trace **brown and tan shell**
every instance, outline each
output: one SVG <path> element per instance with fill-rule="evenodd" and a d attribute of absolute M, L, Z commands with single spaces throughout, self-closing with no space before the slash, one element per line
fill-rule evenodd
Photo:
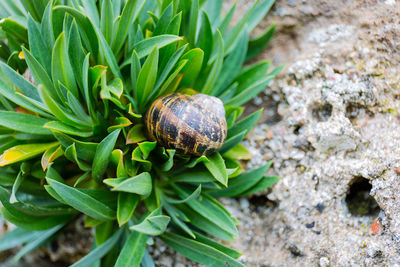
<path fill-rule="evenodd" d="M 145 122 L 148 137 L 152 140 L 167 148 L 175 149 L 178 154 L 198 156 L 211 153 L 219 149 L 223 144 L 225 140 L 227 132 L 227 126 L 225 116 L 225 110 L 222 101 L 215 97 L 202 94 L 188 95 L 177 93 L 175 94 L 167 95 L 156 100 L 150 107 L 145 116 Z"/>

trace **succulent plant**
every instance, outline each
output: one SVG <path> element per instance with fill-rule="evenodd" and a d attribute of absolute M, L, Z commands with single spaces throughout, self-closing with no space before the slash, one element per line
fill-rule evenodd
<path fill-rule="evenodd" d="M 260 93 L 282 68 L 278 67 L 269 72 L 270 61 L 246 64 L 265 48 L 274 32 L 274 24 L 259 37 L 249 40 L 249 34 L 272 7 L 273 0 L 256 1 L 234 27 L 230 27 L 235 5 L 225 15 L 221 14 L 222 0 L 217 0 L 1 0 L 0 5 L 0 195 L 3 218 L 18 227 L 0 238 L 0 250 L 23 245 L 22 249 L 14 256 L 16 260 L 53 240 L 67 225 L 80 216 L 84 216 L 85 226 L 95 228 L 93 250 L 72 266 L 154 266 L 146 248 L 154 238 L 160 238 L 164 243 L 191 260 L 210 266 L 244 266 L 236 260 L 241 254 L 211 239 L 231 241 L 239 234 L 236 227 L 239 222 L 215 198 L 245 196 L 269 187 L 280 178 L 272 176 L 264 176 L 272 162 L 255 169 L 245 171 L 239 160 L 249 159 L 249 153 L 241 142 L 260 117 L 262 109 L 241 119 L 244 104 Z M 183 155 L 146 138 L 143 116 L 152 103 L 158 98 L 175 92 L 190 94 L 201 93 L 218 97 L 224 104 L 228 129 L 226 140 L 218 151 L 208 155 L 196 156 Z"/>

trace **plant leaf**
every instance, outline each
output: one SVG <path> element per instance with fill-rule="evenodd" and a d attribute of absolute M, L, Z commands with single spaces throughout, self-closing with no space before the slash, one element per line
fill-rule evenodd
<path fill-rule="evenodd" d="M 192 0 L 190 6 L 189 20 L 188 35 L 188 40 L 191 45 L 195 45 L 196 38 L 198 30 L 198 25 L 199 5 L 199 0 Z"/>
<path fill-rule="evenodd" d="M 223 157 L 226 158 L 234 160 L 250 160 L 252 155 L 251 154 L 242 144 L 239 144 L 235 146 L 227 152 L 223 154 Z"/>
<path fill-rule="evenodd" d="M 52 131 L 56 131 L 64 133 L 71 135 L 82 137 L 88 137 L 92 136 L 93 133 L 90 131 L 83 131 L 70 126 L 58 121 L 53 121 L 46 123 L 44 126 L 44 128 L 52 130 Z"/>
<path fill-rule="evenodd" d="M 211 195 L 217 197 L 233 197 L 241 194 L 245 192 L 260 181 L 263 177 L 266 172 L 269 168 L 273 162 L 268 162 L 268 163 L 256 169 L 251 170 L 240 175 L 234 178 L 229 180 L 229 187 L 214 191 L 210 192 Z"/>
<path fill-rule="evenodd" d="M 140 112 L 145 106 L 154 88 L 157 79 L 158 63 L 159 51 L 156 46 L 149 55 L 139 73 L 137 81 L 137 88 L 140 88 L 140 90 L 136 90 L 136 97 L 137 102 L 140 106 L 138 107 Z"/>
<path fill-rule="evenodd" d="M 42 85 L 48 92 L 52 97 L 58 98 L 57 94 L 49 75 L 48 74 L 43 67 L 28 50 L 23 47 L 22 48 L 26 62 L 32 75 L 37 83 Z"/>
<path fill-rule="evenodd" d="M 10 249 L 14 247 L 22 245 L 32 240 L 34 240 L 38 238 L 42 235 L 42 231 L 29 231 L 21 228 L 17 228 L 13 230 L 8 232 L 1 237 L 0 242 L 0 251 L 2 251 Z"/>
<path fill-rule="evenodd" d="M 128 30 L 131 25 L 133 21 L 135 21 L 137 16 L 140 12 L 143 7 L 143 6 L 146 1 L 142 0 L 136 1 L 138 0 L 128 0 L 125 4 L 118 25 L 117 31 L 114 40 L 113 46 L 113 50 L 115 54 L 119 54 L 118 53 L 124 43 L 127 36 Z"/>
<path fill-rule="evenodd" d="M 126 144 L 134 144 L 147 140 L 147 138 L 144 132 L 144 125 L 142 124 L 137 124 L 131 128 L 128 133 L 126 140 Z"/>
<path fill-rule="evenodd" d="M 135 49 L 139 58 L 140 59 L 148 55 L 152 52 L 155 47 L 161 48 L 167 45 L 178 41 L 182 39 L 181 37 L 175 35 L 171 35 L 165 34 L 166 35 L 161 35 L 153 37 L 148 38 L 139 42 L 135 45 Z"/>
<path fill-rule="evenodd" d="M 117 243 L 119 240 L 123 232 L 124 228 L 121 228 L 111 236 L 108 240 L 98 247 L 93 250 L 87 255 L 69 267 L 85 267 L 89 266 L 97 261 L 107 254 Z"/>
<path fill-rule="evenodd" d="M 249 32 L 253 29 L 249 27 L 246 26 L 253 13 L 255 9 L 257 4 L 260 1 L 256 0 L 252 5 L 247 11 L 241 18 L 239 21 L 230 31 L 225 37 L 224 40 L 225 50 L 225 54 L 229 54 L 234 48 L 236 44 L 236 43 L 240 37 L 240 35 L 246 27 L 247 27 Z"/>
<path fill-rule="evenodd" d="M 221 228 L 225 231 L 235 236 L 239 235 L 238 233 L 231 215 L 220 204 L 211 197 L 203 192 L 200 197 L 187 202 L 186 204 L 194 211 L 200 216 L 200 215 L 213 224 L 214 224 Z M 181 198 L 186 198 L 190 195 L 190 191 L 188 189 L 181 186 L 180 187 L 176 186 L 175 190 Z"/>
<path fill-rule="evenodd" d="M 132 216 L 137 205 L 139 201 L 139 196 L 135 194 L 130 193 L 120 192 L 118 195 L 117 216 L 117 220 L 120 226 L 121 226 L 129 221 Z"/>
<path fill-rule="evenodd" d="M 226 153 L 228 151 L 240 143 L 246 135 L 247 131 L 248 130 L 245 130 L 236 135 L 231 137 L 225 141 L 223 145 L 218 151 L 222 154 Z"/>
<path fill-rule="evenodd" d="M 57 12 L 61 12 L 68 13 L 75 18 L 83 34 L 81 35 L 84 43 L 88 48 L 93 57 L 97 57 L 99 50 L 99 40 L 96 35 L 96 27 L 94 27 L 92 23 L 88 17 L 73 7 L 58 5 L 54 7 L 52 17 L 58 17 L 56 16 L 64 17 L 63 14 L 57 14 Z"/>
<path fill-rule="evenodd" d="M 112 72 L 115 76 L 116 77 L 122 80 L 123 80 L 123 75 L 122 77 L 121 71 L 119 67 L 116 59 L 114 54 L 113 53 L 111 48 L 107 42 L 105 38 L 100 30 L 96 28 L 96 32 L 102 49 L 107 62 L 110 67 Z"/>
<path fill-rule="evenodd" d="M 213 50 L 214 42 L 212 26 L 209 18 L 207 14 L 203 10 L 201 13 L 201 25 L 199 30 L 199 34 L 196 42 L 196 46 L 200 48 L 204 52 L 204 56 L 203 65 L 206 66 L 210 57 L 211 57 Z M 219 2 L 219 0 L 214 0 L 216 1 L 207 1 L 210 2 Z"/>
<path fill-rule="evenodd" d="M 160 207 L 152 212 L 140 223 L 129 228 L 132 230 L 135 230 L 141 233 L 143 233 L 149 235 L 153 235 L 153 236 L 162 234 L 165 231 L 168 224 L 170 220 L 170 217 L 163 215 L 158 215 L 162 212 Z"/>
<path fill-rule="evenodd" d="M 264 90 L 269 83 L 274 77 L 275 76 L 268 76 L 253 84 L 244 90 L 240 93 L 224 103 L 226 105 L 240 106 L 241 105 L 252 99 L 259 93 Z"/>
<path fill-rule="evenodd" d="M 92 171 L 92 175 L 95 180 L 99 182 L 100 182 L 102 177 L 106 170 L 108 166 L 109 159 L 113 149 L 114 149 L 118 136 L 121 130 L 119 129 L 118 129 L 111 133 L 99 143 L 98 147 L 97 147 L 95 156 L 93 160 Z"/>
<path fill-rule="evenodd" d="M 242 254 L 235 250 L 225 246 L 202 234 L 196 231 L 192 231 L 194 232 L 196 241 L 205 244 L 214 248 L 231 257 L 235 259 L 239 258 Z"/>
<path fill-rule="evenodd" d="M 172 233 L 168 232 L 160 236 L 161 240 L 171 247 L 179 253 L 190 259 L 205 265 L 212 267 L 228 266 L 233 267 L 242 267 L 246 266 L 238 262 L 229 256 L 218 250 L 210 246 L 188 238 Z"/>
<path fill-rule="evenodd" d="M 39 94 L 36 88 L 33 84 L 29 82 L 22 76 L 6 64 L 2 62 L 0 62 L 0 66 L 5 75 L 4 76 L 8 79 L 24 94 L 28 97 L 33 99 L 37 101 L 41 101 Z"/>
<path fill-rule="evenodd" d="M 7 128 L 20 132 L 32 134 L 47 135 L 51 135 L 51 131 L 43 127 L 49 120 L 31 115 L 27 114 L 20 113 L 8 111 L 0 111 L 0 125 Z"/>
<path fill-rule="evenodd" d="M 158 78 L 155 86 L 155 90 L 157 90 L 165 80 L 166 79 L 168 75 L 176 65 L 176 64 L 181 57 L 183 53 L 187 47 L 187 45 L 184 45 L 184 46 L 177 50 L 171 57 L 166 64 L 164 68 L 160 68 L 162 71 Z"/>
<path fill-rule="evenodd" d="M 63 155 L 63 151 L 60 146 L 56 147 L 52 147 L 46 150 L 43 155 L 41 160 L 41 164 L 43 171 L 46 171 L 47 168 L 54 160 Z"/>
<path fill-rule="evenodd" d="M 111 186 L 113 191 L 119 191 L 138 194 L 141 195 L 145 195 L 145 196 L 150 194 L 152 189 L 152 184 L 151 175 L 147 172 L 143 172 L 138 175 L 133 177 L 127 178 L 106 179 L 105 178 L 104 183 L 110 186 Z"/>
<path fill-rule="evenodd" d="M 187 60 L 187 62 L 180 72 L 183 76 L 181 83 L 182 86 L 191 86 L 196 80 L 201 70 L 203 62 L 204 54 L 203 50 L 200 49 L 200 48 L 196 48 L 189 51 L 183 55 L 180 61 L 181 62 Z"/>
<path fill-rule="evenodd" d="M 173 204 L 181 204 L 192 200 L 195 199 L 200 196 L 201 190 L 201 183 L 194 192 L 184 199 L 178 200 L 177 200 L 169 198 L 166 198 L 166 201 Z"/>
<path fill-rule="evenodd" d="M 263 0 L 258 3 L 255 8 L 254 11 L 251 16 L 247 22 L 248 27 L 249 31 L 253 30 L 265 16 L 268 12 L 272 6 L 274 4 L 275 0 Z"/>
<path fill-rule="evenodd" d="M 252 129 L 262 115 L 263 109 L 259 109 L 259 110 L 251 114 L 245 118 L 235 123 L 232 127 L 228 129 L 227 138 L 228 139 L 244 131 L 246 132 L 246 134 Z"/>
<path fill-rule="evenodd" d="M 119 267 L 139 267 L 145 252 L 147 239 L 148 239 L 147 235 L 141 233 L 134 230 L 129 236 L 127 240 L 124 245 L 115 265 Z"/>
<path fill-rule="evenodd" d="M 274 24 L 269 27 L 268 27 L 266 31 L 258 37 L 249 41 L 249 46 L 246 57 L 246 61 L 247 61 L 251 60 L 261 53 L 266 47 L 274 34 L 276 25 Z"/>
<path fill-rule="evenodd" d="M 222 92 L 223 89 L 233 81 L 235 76 L 240 72 L 240 66 L 244 63 L 248 49 L 248 34 L 246 28 L 241 35 L 236 45 L 235 44 L 234 52 L 229 54 L 224 61 L 222 69 L 218 79 L 215 84 L 215 94 L 218 95 Z"/>
<path fill-rule="evenodd" d="M 41 64 L 43 66 L 46 68 L 47 73 L 51 74 L 51 56 L 48 49 L 42 49 L 47 46 L 42 38 L 42 37 L 39 26 L 38 25 L 33 19 L 31 16 L 28 16 L 28 28 L 29 46 L 32 53 L 36 56 L 38 60 Z"/>
<path fill-rule="evenodd" d="M 55 143 L 39 144 L 34 144 L 18 145 L 8 149 L 0 156 L 0 167 L 1 167 L 18 162 L 35 157 L 39 155 L 48 149 L 56 146 L 60 144 L 57 142 L 53 142 Z"/>
<path fill-rule="evenodd" d="M 47 182 L 66 203 L 76 209 L 96 219 L 103 220 L 111 220 L 115 218 L 115 211 L 113 210 L 103 203 L 89 195 L 79 190 L 49 178 L 46 178 Z"/>
<path fill-rule="evenodd" d="M 205 162 L 204 163 L 205 166 L 215 178 L 217 181 L 226 186 L 228 181 L 228 176 L 226 172 L 226 167 L 223 159 L 221 155 L 217 152 L 216 152 L 207 157 L 209 160 Z"/>
<path fill-rule="evenodd" d="M 31 252 L 39 247 L 48 240 L 58 231 L 65 225 L 61 224 L 49 229 L 41 232 L 40 236 L 32 240 L 25 245 L 14 257 L 14 261 L 17 261 L 25 255 Z"/>
<path fill-rule="evenodd" d="M 216 82 L 219 75 L 221 71 L 223 65 L 224 53 L 224 42 L 222 38 L 221 33 L 217 29 L 216 44 L 217 49 L 215 50 L 216 58 L 214 62 L 209 75 L 201 91 L 206 94 L 214 95 L 216 92 L 216 88 L 213 87 Z"/>
<path fill-rule="evenodd" d="M 78 157 L 86 161 L 93 161 L 94 158 L 96 153 L 97 148 L 99 144 L 98 143 L 84 142 L 75 139 L 67 135 L 63 134 L 59 132 L 54 132 L 53 134 L 57 140 L 61 143 L 64 148 L 71 146 L 74 142 L 76 147 Z"/>
<path fill-rule="evenodd" d="M 246 191 L 241 193 L 241 197 L 242 196 L 250 195 L 263 190 L 270 187 L 280 180 L 280 177 L 276 176 L 264 176 L 258 183 L 251 188 Z"/>
<path fill-rule="evenodd" d="M 85 59 L 85 55 L 83 47 L 81 40 L 78 26 L 75 20 L 71 24 L 70 32 L 69 30 L 67 45 L 68 43 L 68 53 L 70 60 L 71 66 L 78 85 L 81 90 L 82 95 L 84 95 L 83 87 L 83 64 Z"/>

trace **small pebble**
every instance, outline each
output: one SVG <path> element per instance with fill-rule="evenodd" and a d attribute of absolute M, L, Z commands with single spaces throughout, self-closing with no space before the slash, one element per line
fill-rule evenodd
<path fill-rule="evenodd" d="M 373 233 L 374 235 L 375 233 L 375 235 L 379 233 L 379 227 L 380 229 L 379 225 L 378 220 L 375 220 L 371 225 L 371 229 Z"/>
<path fill-rule="evenodd" d="M 322 212 L 324 208 L 323 204 L 322 203 L 318 203 L 316 206 L 316 209 L 320 212 Z"/>
<path fill-rule="evenodd" d="M 328 267 L 330 264 L 329 259 L 326 257 L 321 257 L 319 263 L 321 267 Z"/>
<path fill-rule="evenodd" d="M 309 223 L 305 224 L 306 228 L 310 229 L 314 227 L 315 226 L 315 222 L 311 222 L 313 223 Z"/>

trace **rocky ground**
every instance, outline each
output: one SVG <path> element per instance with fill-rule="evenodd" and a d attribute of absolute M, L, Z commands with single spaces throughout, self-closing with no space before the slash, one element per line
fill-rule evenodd
<path fill-rule="evenodd" d="M 379 1 L 279 0 L 260 28 L 265 28 L 271 23 L 277 23 L 277 34 L 262 58 L 272 59 L 273 63 L 287 65 L 279 76 L 254 103 L 252 109 L 262 107 L 266 110 L 261 122 L 245 142 L 253 154 L 249 167 L 259 165 L 269 160 L 274 160 L 273 170 L 269 173 L 281 175 L 282 179 L 273 189 L 253 197 L 226 201 L 231 206 L 230 210 L 241 220 L 240 239 L 232 246 L 244 253 L 243 261 L 252 266 L 400 266 L 400 112 L 399 69 L 400 3 L 394 0 Z"/>
<path fill-rule="evenodd" d="M 274 65 L 285 64 L 285 68 L 274 82 L 252 103 L 247 112 L 263 107 L 265 111 L 258 125 L 245 142 L 253 156 L 247 167 L 258 166 L 271 159 L 275 162 L 269 174 L 283 177 L 272 189 L 248 198 L 222 200 L 241 222 L 239 239 L 231 245 L 243 253 L 241 260 L 249 266 L 400 266 L 400 75 L 400 2 L 395 0 L 277 0 L 270 14 L 255 32 L 255 36 L 272 23 L 277 25 L 276 35 L 267 50 L 259 59 L 271 59 Z M 156 241 L 154 253 L 157 266 L 196 266 L 190 262 L 168 250 L 162 242 Z M 238 19 L 252 1 L 238 0 Z M 227 6 L 233 2 L 229 0 Z"/>

